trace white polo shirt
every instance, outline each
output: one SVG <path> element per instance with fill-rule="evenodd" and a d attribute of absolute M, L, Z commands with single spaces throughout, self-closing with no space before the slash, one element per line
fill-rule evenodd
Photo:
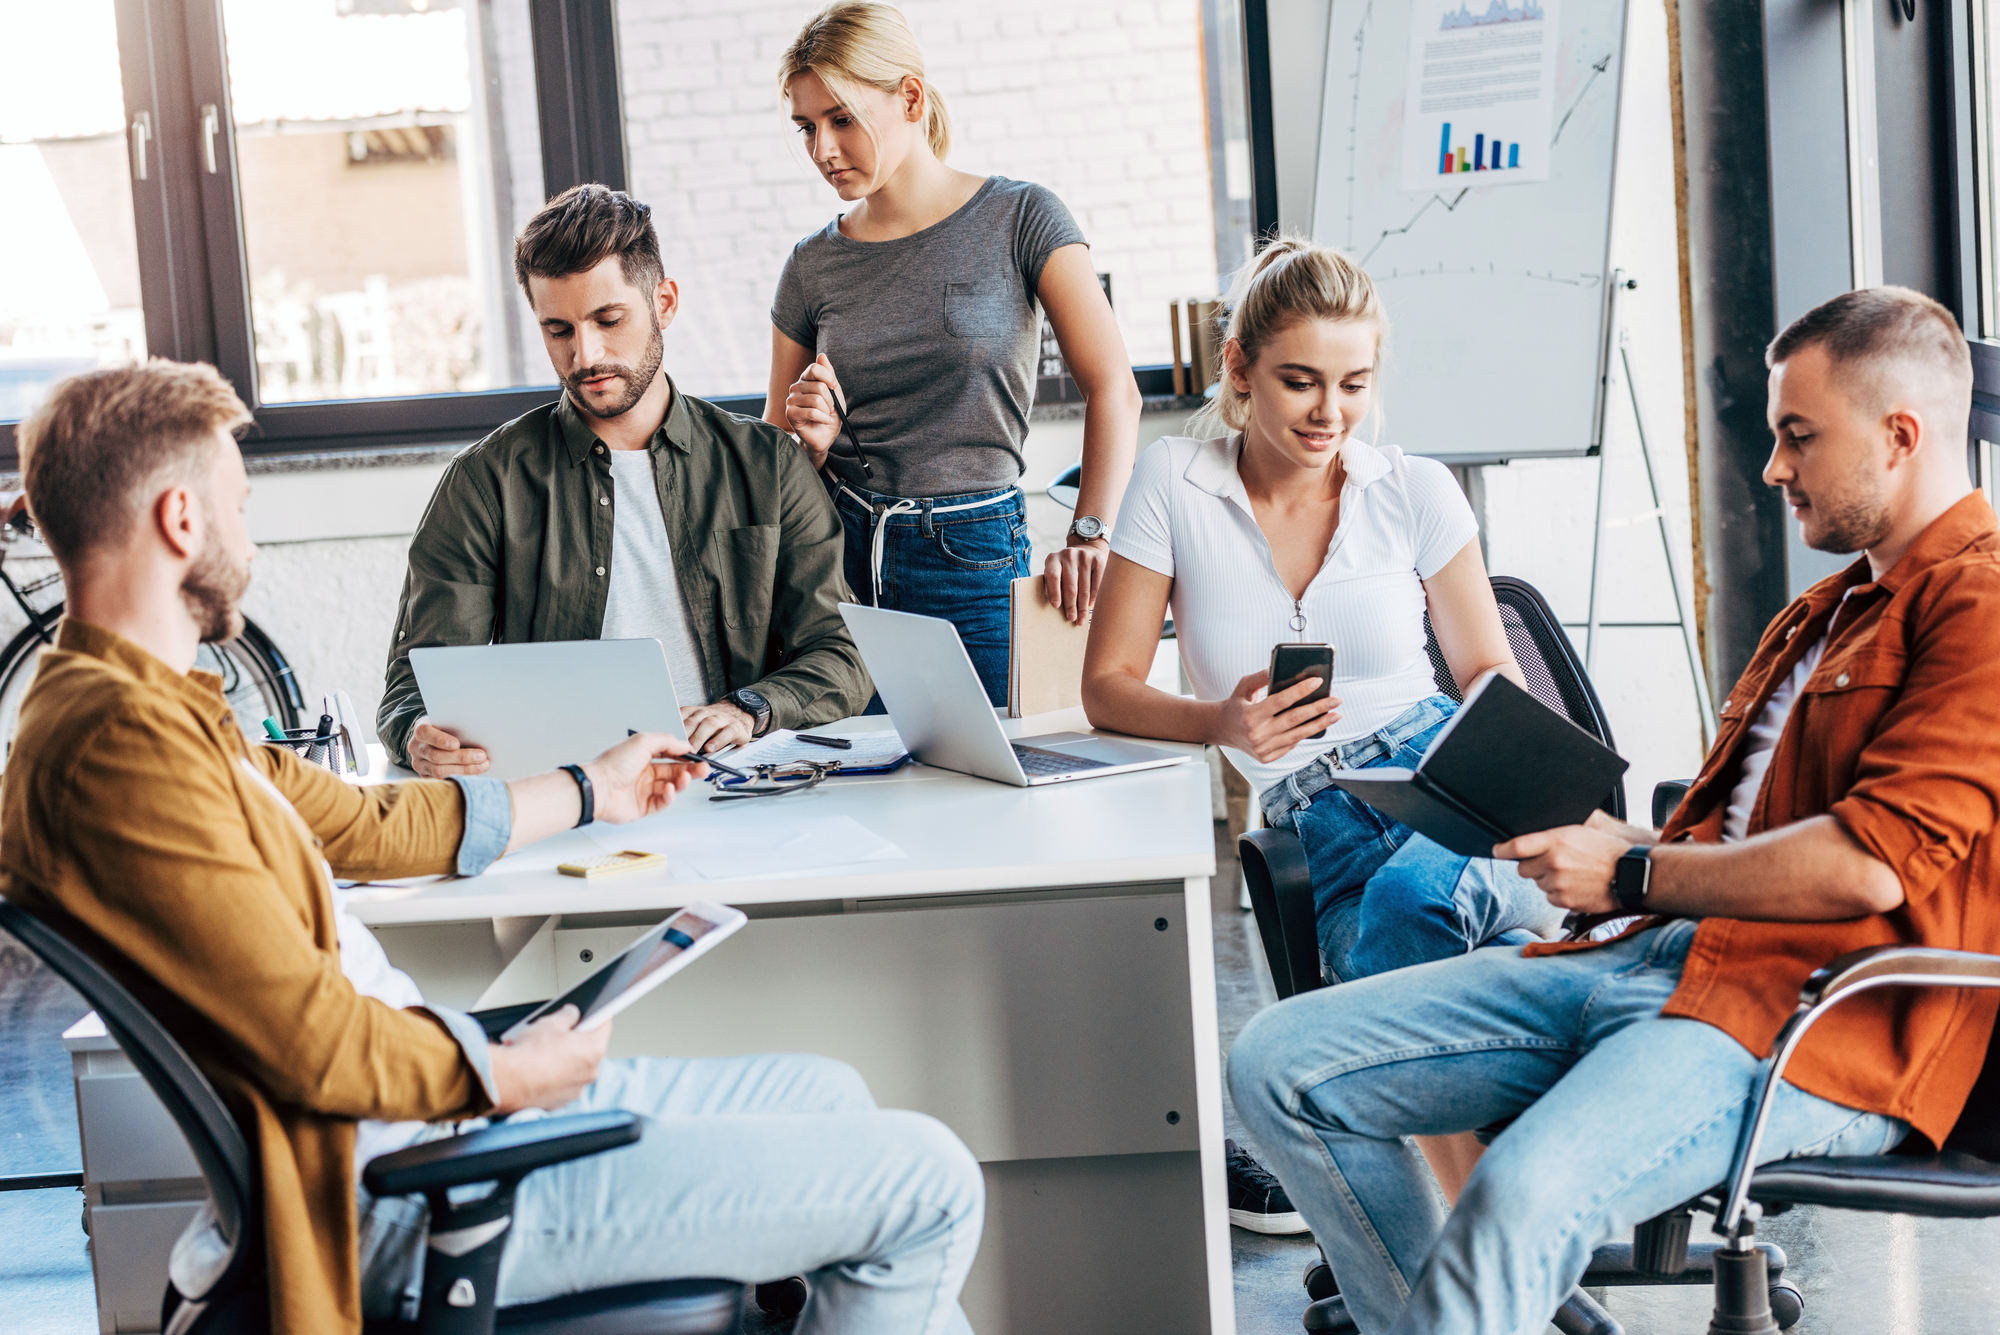
<path fill-rule="evenodd" d="M 1170 598 L 1183 664 L 1200 700 L 1226 699 L 1244 676 L 1268 668 L 1273 645 L 1294 640 L 1332 643 L 1336 652 L 1331 692 L 1342 701 L 1339 720 L 1322 740 L 1301 743 L 1275 763 L 1264 764 L 1230 747 L 1224 752 L 1257 793 L 1341 743 L 1365 737 L 1437 691 L 1422 629 L 1426 602 L 1422 585 L 1478 535 L 1476 519 L 1447 467 L 1435 461 L 1349 439 L 1341 448 L 1346 472 L 1338 525 L 1325 559 L 1297 606 L 1277 572 L 1269 543 L 1258 526 L 1237 469 L 1241 434 L 1204 441 L 1165 437 L 1141 454 L 1121 505 L 1111 551 L 1174 581 Z M 1295 610 L 1306 617 L 1303 633 L 1291 629 Z"/>

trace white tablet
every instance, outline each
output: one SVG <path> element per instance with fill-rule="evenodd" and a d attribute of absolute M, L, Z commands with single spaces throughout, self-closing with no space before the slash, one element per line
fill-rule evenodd
<path fill-rule="evenodd" d="M 530 1012 L 501 1036 L 501 1042 L 513 1042 L 534 1022 L 566 1005 L 575 1005 L 581 1013 L 578 1030 L 590 1030 L 608 1021 L 744 925 L 748 917 L 737 909 L 706 902 L 695 902 L 649 930 L 571 989 Z"/>

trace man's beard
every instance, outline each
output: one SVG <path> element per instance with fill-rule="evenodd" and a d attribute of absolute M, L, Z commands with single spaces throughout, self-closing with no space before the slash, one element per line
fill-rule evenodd
<path fill-rule="evenodd" d="M 649 310 L 652 328 L 647 350 L 637 367 L 630 367 L 614 362 L 602 363 L 573 372 L 564 382 L 574 403 L 585 412 L 600 419 L 614 418 L 628 412 L 640 402 L 657 376 L 663 360 L 663 338 L 657 316 Z M 582 388 L 583 381 L 609 374 L 618 376 L 624 382 L 624 394 L 611 405 L 603 408 L 592 406 Z"/>
<path fill-rule="evenodd" d="M 245 624 L 239 606 L 251 580 L 248 562 L 234 563 L 218 544 L 211 541 L 190 566 L 183 580 L 180 591 L 185 606 L 198 627 L 202 643 L 219 644 L 240 636 Z"/>
<path fill-rule="evenodd" d="M 1824 508 L 1822 530 L 1807 544 L 1817 550 L 1842 555 L 1863 551 L 1885 539 L 1892 526 L 1888 507 L 1877 490 L 1864 484 L 1848 496 L 1822 502 L 1818 497 L 1811 502 L 1814 509 Z"/>

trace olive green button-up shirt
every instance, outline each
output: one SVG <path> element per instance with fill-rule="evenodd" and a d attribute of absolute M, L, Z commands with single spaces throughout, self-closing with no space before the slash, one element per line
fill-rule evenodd
<path fill-rule="evenodd" d="M 873 689 L 836 605 L 852 597 L 842 574 L 843 530 L 823 485 L 797 444 L 776 428 L 675 391 L 667 417 L 648 445 L 675 568 L 704 664 L 706 699 L 752 686 L 771 703 L 773 727 L 794 727 L 846 717 L 864 709 Z M 377 723 L 392 758 L 407 765 L 407 738 L 425 709 L 407 654 L 418 647 L 599 638 L 606 607 L 617 508 L 607 448 L 566 396 L 507 424 L 459 455 L 446 469 L 411 545 Z"/>

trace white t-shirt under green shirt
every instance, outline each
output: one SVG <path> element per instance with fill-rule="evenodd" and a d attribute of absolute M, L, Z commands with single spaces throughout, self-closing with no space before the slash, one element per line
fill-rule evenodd
<path fill-rule="evenodd" d="M 662 644 L 678 703 L 684 707 L 711 702 L 685 596 L 678 582 L 655 481 L 650 450 L 609 450 L 613 484 L 614 525 L 613 550 L 601 640 L 655 638 Z"/>

